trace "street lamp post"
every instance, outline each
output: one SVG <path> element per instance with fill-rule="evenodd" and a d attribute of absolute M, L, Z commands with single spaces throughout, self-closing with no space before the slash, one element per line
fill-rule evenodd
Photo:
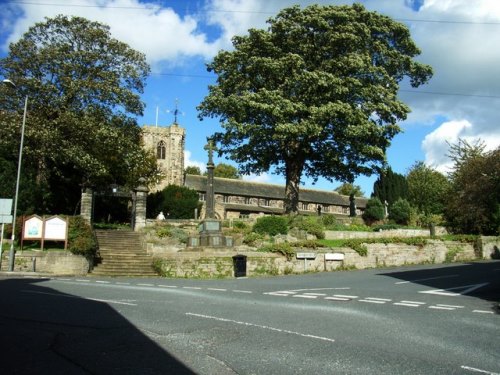
<path fill-rule="evenodd" d="M 26 94 L 25 98 L 23 119 L 21 131 L 21 136 L 19 152 L 17 173 L 16 186 L 14 200 L 13 220 L 12 224 L 12 228 L 11 241 L 9 255 L 9 271 L 14 271 L 15 259 L 14 242 L 15 238 L 16 224 L 16 219 L 18 198 L 20 178 L 21 169 L 22 161 L 22 155 L 24 139 L 24 134 L 26 119 L 27 111 L 28 97 Z M 3 83 L 17 90 L 17 87 L 12 81 L 8 79 L 4 79 Z"/>

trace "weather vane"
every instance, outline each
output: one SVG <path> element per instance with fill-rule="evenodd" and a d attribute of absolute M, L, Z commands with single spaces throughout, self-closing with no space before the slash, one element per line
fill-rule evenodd
<path fill-rule="evenodd" d="M 178 109 L 178 103 L 179 101 L 176 97 L 175 104 L 175 109 L 171 110 L 168 110 L 165 112 L 169 113 L 173 113 L 174 115 L 174 124 L 178 124 L 177 120 L 178 116 L 179 115 L 183 115 L 185 114 Z"/>

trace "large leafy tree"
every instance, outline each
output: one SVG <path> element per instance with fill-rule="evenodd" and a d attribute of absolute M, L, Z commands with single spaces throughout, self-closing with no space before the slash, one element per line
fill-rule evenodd
<path fill-rule="evenodd" d="M 331 180 L 352 182 L 358 174 L 371 174 L 385 159 L 385 152 L 392 138 L 400 131 L 397 122 L 405 119 L 411 109 L 397 98 L 399 83 L 406 78 L 414 88 L 427 82 L 432 74 L 432 68 L 413 60 L 421 52 L 411 39 L 409 31 L 404 25 L 378 13 L 367 11 L 361 4 L 351 6 L 310 6 L 302 9 L 298 6 L 285 9 L 269 21 L 268 30 L 250 29 L 248 35 L 233 37 L 234 51 L 221 51 L 208 66 L 208 70 L 218 74 L 217 83 L 209 87 L 209 93 L 198 107 L 200 119 L 208 116 L 220 118 L 223 131 L 214 134 L 221 154 L 227 154 L 238 163 L 243 174 L 268 172 L 272 167 L 286 178 L 285 199 L 285 212 L 298 213 L 299 184 L 303 175 L 316 179 L 321 176 Z"/>
<path fill-rule="evenodd" d="M 379 178 L 375 182 L 373 188 L 373 192 L 372 196 L 377 197 L 383 202 L 387 202 L 390 206 L 399 199 L 406 199 L 408 195 L 408 184 L 405 176 L 394 172 L 389 167 L 381 171 Z"/>
<path fill-rule="evenodd" d="M 200 213 L 201 206 L 198 194 L 195 190 L 183 186 L 169 185 L 161 191 L 147 195 L 147 217 L 154 218 L 161 212 L 170 219 L 187 219 L 194 218 L 196 208 Z"/>
<path fill-rule="evenodd" d="M 448 195 L 450 185 L 446 176 L 420 161 L 411 166 L 406 177 L 408 184 L 408 199 L 411 205 L 416 208 L 418 211 L 426 216 L 443 214 L 444 209 Z"/>
<path fill-rule="evenodd" d="M 461 139 L 458 143 L 450 146 L 450 156 L 455 163 L 454 170 L 451 174 L 451 191 L 448 196 L 445 216 L 450 227 L 454 232 L 479 234 L 500 235 L 500 147 L 486 153 L 484 143 L 478 142 L 474 144 L 470 144 Z"/>
<path fill-rule="evenodd" d="M 45 211 L 73 211 L 75 204 L 79 198 L 80 184 L 90 184 L 98 188 L 114 182 L 123 185 L 136 185 L 138 175 L 151 179 L 157 178 L 155 158 L 142 150 L 140 144 L 140 130 L 134 117 L 142 114 L 144 106 L 140 98 L 149 69 L 145 56 L 112 37 L 107 26 L 78 17 L 57 16 L 36 24 L 29 29 L 20 40 L 10 45 L 8 55 L 0 61 L 0 74 L 16 83 L 17 89 L 9 91 L 3 86 L 0 98 L 0 109 L 3 113 L 0 129 L 1 146 L 13 150 L 18 150 L 21 101 L 27 94 L 29 101 L 23 161 L 24 176 L 33 176 L 32 184 L 49 193 L 44 195 L 38 209 Z M 17 153 L 13 153 L 12 160 L 17 160 Z"/>

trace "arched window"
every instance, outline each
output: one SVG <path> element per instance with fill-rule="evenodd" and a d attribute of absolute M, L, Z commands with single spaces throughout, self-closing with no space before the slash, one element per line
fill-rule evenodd
<path fill-rule="evenodd" d="M 166 157 L 166 150 L 165 143 L 162 141 L 160 141 L 157 146 L 157 159 L 165 159 Z"/>

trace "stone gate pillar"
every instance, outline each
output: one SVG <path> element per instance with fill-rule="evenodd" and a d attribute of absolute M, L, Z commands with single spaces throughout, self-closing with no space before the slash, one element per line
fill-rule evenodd
<path fill-rule="evenodd" d="M 134 190 L 134 198 L 133 207 L 134 205 L 133 214 L 133 230 L 137 231 L 146 226 L 146 208 L 147 196 L 149 189 L 145 185 L 145 179 L 140 177 L 139 181 L 139 185 Z"/>
<path fill-rule="evenodd" d="M 90 225 L 92 224 L 93 216 L 94 198 L 94 194 L 93 190 L 89 187 L 83 187 L 82 190 L 80 208 L 80 216 Z"/>

